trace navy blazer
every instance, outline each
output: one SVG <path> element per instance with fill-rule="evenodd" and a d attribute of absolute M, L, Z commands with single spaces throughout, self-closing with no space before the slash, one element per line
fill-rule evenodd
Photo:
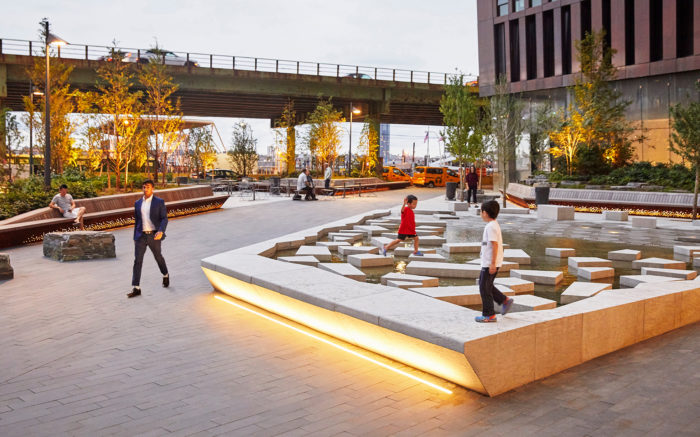
<path fill-rule="evenodd" d="M 165 239 L 165 232 L 168 222 L 167 215 L 167 211 L 164 200 L 153 195 L 152 196 L 150 214 L 150 219 L 153 223 L 155 227 L 155 231 L 163 233 L 162 239 Z M 135 202 L 135 217 L 134 240 L 138 240 L 143 233 L 143 222 L 141 216 L 141 208 L 143 200 L 143 196 Z"/>

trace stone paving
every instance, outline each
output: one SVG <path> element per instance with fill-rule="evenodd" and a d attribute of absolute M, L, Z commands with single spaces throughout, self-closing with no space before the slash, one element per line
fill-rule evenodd
<path fill-rule="evenodd" d="M 61 263 L 42 257 L 41 244 L 9 250 L 16 278 L 0 283 L 0 436 L 52 435 L 470 435 L 486 432 L 498 435 L 696 435 L 700 428 L 698 366 L 700 359 L 700 324 L 689 326 L 589 362 L 492 399 L 451 385 L 454 394 L 447 395 L 213 298 L 211 287 L 199 268 L 200 258 L 366 211 L 400 204 L 408 189 L 365 197 L 308 202 L 276 202 L 258 203 L 171 221 L 163 247 L 172 277 L 170 289 L 161 288 L 157 267 L 149 254 L 144 261 L 143 297 L 126 300 L 133 254 L 132 229 L 115 230 L 117 259 Z M 529 215 L 512 219 L 514 229 L 524 230 L 526 224 L 545 234 L 554 230 L 595 240 L 602 235 L 614 241 L 672 246 L 680 232 L 663 229 L 630 230 L 608 235 L 579 222 L 538 222 Z M 439 195 L 443 190 L 409 189 L 422 200 Z M 428 375 L 394 364 L 411 373 L 430 379 Z"/>

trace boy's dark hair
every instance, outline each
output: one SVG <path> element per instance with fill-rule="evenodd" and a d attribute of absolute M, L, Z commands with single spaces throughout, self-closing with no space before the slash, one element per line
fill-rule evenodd
<path fill-rule="evenodd" d="M 61 184 L 59 188 L 60 189 L 68 189 L 68 186 L 65 184 Z"/>
<path fill-rule="evenodd" d="M 412 195 L 408 195 L 406 199 L 407 199 L 407 203 L 411 203 L 418 200 L 416 196 Z"/>
<path fill-rule="evenodd" d="M 153 187 L 155 186 L 154 181 L 150 179 L 149 179 L 142 181 L 142 187 L 148 184 L 149 184 Z"/>
<path fill-rule="evenodd" d="M 481 207 L 481 210 L 485 212 L 492 219 L 496 219 L 499 213 L 500 209 L 499 203 L 494 200 L 491 200 L 484 202 Z"/>

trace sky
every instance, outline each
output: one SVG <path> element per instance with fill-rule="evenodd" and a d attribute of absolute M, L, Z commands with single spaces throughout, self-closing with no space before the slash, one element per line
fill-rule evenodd
<path fill-rule="evenodd" d="M 38 39 L 39 23 L 44 16 L 50 20 L 52 32 L 72 44 L 110 45 L 114 39 L 120 47 L 148 48 L 156 42 L 167 50 L 384 67 L 452 73 L 458 71 L 473 75 L 478 74 L 476 0 L 438 0 L 434 2 L 411 0 L 357 0 L 350 2 L 308 0 L 288 1 L 258 0 L 208 0 L 199 2 L 175 0 L 106 1 L 102 0 L 5 1 L 0 16 L 0 39 Z M 391 125 L 391 153 L 399 154 L 416 141 L 416 156 L 425 154 L 427 143 L 423 142 L 428 126 Z M 258 150 L 263 153 L 274 142 L 269 120 L 247 119 L 258 141 Z M 238 119 L 213 119 L 226 144 L 230 146 L 232 126 Z M 431 127 L 431 156 L 437 153 L 437 127 Z M 360 135 L 361 125 L 353 124 L 353 149 Z M 346 135 L 342 144 L 349 143 Z"/>

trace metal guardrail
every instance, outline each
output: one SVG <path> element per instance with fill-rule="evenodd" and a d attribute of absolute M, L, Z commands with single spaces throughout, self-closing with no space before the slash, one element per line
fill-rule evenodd
<path fill-rule="evenodd" d="M 197 66 L 192 68 L 212 68 L 249 71 L 293 74 L 313 76 L 340 77 L 363 74 L 368 75 L 370 79 L 354 79 L 358 81 L 375 80 L 411 83 L 446 84 L 453 75 L 446 73 L 388 68 L 289 60 L 184 52 L 173 52 L 172 53 Z M 99 61 L 110 55 L 113 47 L 88 45 L 68 44 L 64 46 L 53 49 L 59 58 Z M 37 41 L 10 39 L 0 39 L 0 55 L 6 54 L 32 56 L 43 56 L 43 42 Z M 142 59 L 141 55 L 146 53 L 148 49 L 141 49 L 118 47 L 116 49 L 124 53 L 129 53 L 138 60 Z M 477 80 L 476 76 L 469 75 L 464 77 L 467 82 Z"/>

